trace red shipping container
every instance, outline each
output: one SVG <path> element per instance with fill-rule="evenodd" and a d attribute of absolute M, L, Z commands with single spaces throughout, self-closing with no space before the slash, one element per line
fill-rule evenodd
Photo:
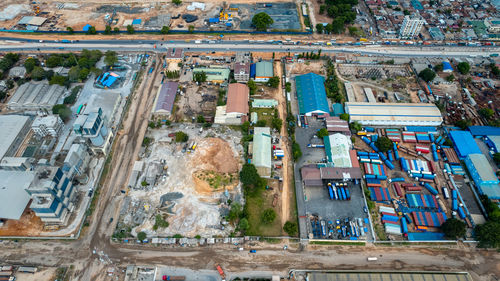
<path fill-rule="evenodd" d="M 433 222 L 432 217 L 430 214 L 431 213 L 425 212 L 424 214 L 427 221 L 428 226 L 435 226 Z"/>
<path fill-rule="evenodd" d="M 394 183 L 395 193 L 400 197 L 404 196 L 402 195 L 402 191 L 399 183 Z"/>
<path fill-rule="evenodd" d="M 407 192 L 419 192 L 423 189 L 419 186 L 410 186 L 405 188 Z"/>

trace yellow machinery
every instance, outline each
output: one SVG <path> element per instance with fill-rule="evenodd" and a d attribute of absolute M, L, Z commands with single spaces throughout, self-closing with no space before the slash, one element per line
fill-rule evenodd
<path fill-rule="evenodd" d="M 40 13 L 40 7 L 38 6 L 34 6 L 33 8 L 35 15 L 39 15 Z"/>

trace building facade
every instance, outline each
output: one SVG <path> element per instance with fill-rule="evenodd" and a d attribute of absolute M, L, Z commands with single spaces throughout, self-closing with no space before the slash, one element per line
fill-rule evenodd
<path fill-rule="evenodd" d="M 0 115 L 0 159 L 7 156 L 12 156 L 16 153 L 20 146 L 23 142 L 25 138 L 28 134 L 31 128 L 31 121 L 29 117 L 20 115 Z"/>
<path fill-rule="evenodd" d="M 56 137 L 60 135 L 62 129 L 64 124 L 60 117 L 56 115 L 48 115 L 46 116 L 37 116 L 32 124 L 32 129 L 36 135 L 40 137 L 44 137 L 49 135 L 53 137 Z"/>
<path fill-rule="evenodd" d="M 399 34 L 401 38 L 412 38 L 418 35 L 420 32 L 425 22 L 425 20 L 418 16 L 413 15 L 415 16 L 409 17 L 411 16 L 405 16 L 404 20 L 403 20 Z"/>
<path fill-rule="evenodd" d="M 113 133 L 108 128 L 106 124 L 106 120 L 101 108 L 99 108 L 87 114 L 80 115 L 75 121 L 73 126 L 73 130 L 76 134 L 85 138 L 89 139 L 92 145 L 91 148 L 94 152 L 100 152 L 106 154 L 111 144 L 111 140 Z"/>
<path fill-rule="evenodd" d="M 481 194 L 484 194 L 493 200 L 500 200 L 500 182 L 493 170 L 488 160 L 485 155 L 481 154 L 468 154 L 464 161 L 473 181 Z"/>
<path fill-rule="evenodd" d="M 248 82 L 250 75 L 250 65 L 249 63 L 239 62 L 234 64 L 234 78 L 237 82 L 241 83 L 245 83 Z"/>

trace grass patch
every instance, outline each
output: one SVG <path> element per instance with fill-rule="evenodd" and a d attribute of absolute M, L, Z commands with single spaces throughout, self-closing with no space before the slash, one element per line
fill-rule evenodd
<path fill-rule="evenodd" d="M 272 207 L 273 196 L 271 192 L 266 191 L 262 191 L 252 196 L 246 195 L 246 209 L 248 213 L 248 220 L 250 226 L 245 235 L 256 236 L 281 236 L 283 233 L 281 220 L 279 214 L 273 222 L 269 224 L 265 224 L 261 222 L 261 216 L 264 210 Z"/>
<path fill-rule="evenodd" d="M 216 190 L 220 188 L 227 187 L 234 185 L 238 180 L 238 175 L 235 173 L 220 173 L 213 171 L 197 171 L 193 176 L 209 184 L 210 187 Z"/>
<path fill-rule="evenodd" d="M 348 241 L 350 242 L 329 241 L 310 241 L 309 244 L 322 245 L 346 245 L 363 246 L 367 244 L 364 242 L 356 242 Z"/>
<path fill-rule="evenodd" d="M 282 242 L 282 239 L 278 238 L 264 238 L 260 240 L 271 244 L 278 244 Z"/>
<path fill-rule="evenodd" d="M 264 120 L 266 121 L 266 125 L 267 127 L 271 127 L 271 121 L 274 115 L 274 109 L 272 108 L 253 108 L 252 107 L 251 112 L 257 112 L 258 116 L 258 120 Z"/>
<path fill-rule="evenodd" d="M 374 226 L 374 230 L 379 240 L 388 240 L 387 234 L 386 234 L 384 229 L 383 228 L 380 224 L 375 224 Z"/>

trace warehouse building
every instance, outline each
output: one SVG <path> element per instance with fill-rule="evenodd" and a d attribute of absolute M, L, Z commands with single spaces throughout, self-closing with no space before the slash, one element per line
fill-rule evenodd
<path fill-rule="evenodd" d="M 270 127 L 255 127 L 252 147 L 252 164 L 256 167 L 257 171 L 261 177 L 265 177 L 267 178 L 271 176 L 271 166 L 272 162 L 271 155 L 271 142 Z"/>
<path fill-rule="evenodd" d="M 297 96 L 299 107 L 299 114 L 310 116 L 315 115 L 322 115 L 329 114 L 329 107 L 325 89 L 324 84 L 325 78 L 317 74 L 313 73 L 309 73 L 295 77 L 296 85 Z"/>
<path fill-rule="evenodd" d="M 4 157 L 0 162 L 0 170 L 13 171 L 25 171 L 31 168 L 32 161 L 34 160 L 33 158 L 23 157 Z"/>
<path fill-rule="evenodd" d="M 386 272 L 388 271 L 380 272 L 358 272 L 340 271 L 338 272 L 311 272 L 307 273 L 307 280 L 312 281 L 370 281 L 417 281 L 473 281 L 473 280 L 468 273 L 438 272 Z"/>
<path fill-rule="evenodd" d="M 29 203 L 30 197 L 28 193 L 24 190 L 29 187 L 35 176 L 35 172 L 13 171 L 8 171 L 0 170 L 0 218 L 5 219 L 19 220 Z"/>
<path fill-rule="evenodd" d="M 278 101 L 274 99 L 253 99 L 252 104 L 252 108 L 273 108 L 277 106 L 278 105 Z"/>
<path fill-rule="evenodd" d="M 255 63 L 255 81 L 258 82 L 266 82 L 271 78 L 274 76 L 273 67 L 273 65 L 271 61 L 262 61 Z"/>
<path fill-rule="evenodd" d="M 324 137 L 324 141 L 327 160 L 329 163 L 333 163 L 333 167 L 345 168 L 352 167 L 351 157 L 350 156 L 351 142 L 349 138 L 345 135 L 338 133 L 337 133 Z"/>
<path fill-rule="evenodd" d="M 248 101 L 249 103 L 249 88 L 245 84 L 237 83 L 231 83 L 228 88 L 227 100 L 227 104 L 223 106 L 217 106 L 216 110 L 216 114 L 214 119 L 214 123 L 223 124 L 227 124 L 238 125 L 246 121 L 247 119 L 249 108 Z"/>
<path fill-rule="evenodd" d="M 173 82 L 169 81 L 161 85 L 158 91 L 152 113 L 155 118 L 161 118 L 165 119 L 169 117 L 172 113 L 173 108 L 175 100 L 178 90 L 178 82 Z"/>
<path fill-rule="evenodd" d="M 204 68 L 198 67 L 200 68 L 194 68 L 193 70 L 193 74 L 199 73 L 203 72 L 206 73 L 207 77 L 206 81 L 220 84 L 228 81 L 230 72 L 230 69 L 226 68 L 214 67 Z"/>
<path fill-rule="evenodd" d="M 494 136 L 486 136 L 484 139 L 485 144 L 487 144 L 490 149 L 493 153 L 499 153 L 500 151 L 500 136 L 496 135 L 492 135 Z"/>
<path fill-rule="evenodd" d="M 351 131 L 350 131 L 348 122 L 339 118 L 340 117 L 326 117 L 325 120 L 325 126 L 329 133 L 339 133 L 343 134 L 347 136 L 351 136 Z"/>
<path fill-rule="evenodd" d="M 494 171 L 485 155 L 481 154 L 469 154 L 465 159 L 465 163 L 468 170 L 476 186 L 481 194 L 485 194 L 489 198 L 493 200 L 500 200 L 500 183 Z"/>
<path fill-rule="evenodd" d="M 0 159 L 7 156 L 14 156 L 17 151 L 30 131 L 30 126 L 31 122 L 29 117 L 25 116 L 17 115 L 0 115 Z"/>
<path fill-rule="evenodd" d="M 64 93 L 65 89 L 64 87 L 56 84 L 52 85 L 44 83 L 37 83 L 29 82 L 31 83 L 26 83 L 20 86 L 9 101 L 7 105 L 9 109 L 18 111 L 27 110 L 35 111 L 44 109 L 47 110 L 51 110 L 54 105 L 58 103 L 58 101 Z"/>
<path fill-rule="evenodd" d="M 356 102 L 345 102 L 345 112 L 350 115 L 350 121 L 352 122 L 356 121 L 363 125 L 375 125 L 398 126 L 438 126 L 442 124 L 443 120 L 440 110 L 433 104 L 421 103 L 378 103 Z"/>
<path fill-rule="evenodd" d="M 33 122 L 31 127 L 36 135 L 42 138 L 49 135 L 53 137 L 59 136 L 63 128 L 64 124 L 61 118 L 57 115 L 48 115 L 46 116 L 37 116 Z"/>
<path fill-rule="evenodd" d="M 466 131 L 451 131 L 449 134 L 450 138 L 453 143 L 455 150 L 457 154 L 460 159 L 464 159 L 470 154 L 482 154 L 474 139 L 470 132 Z"/>
<path fill-rule="evenodd" d="M 473 136 L 476 137 L 495 136 L 500 136 L 500 127 L 486 126 L 469 126 L 468 129 Z"/>

